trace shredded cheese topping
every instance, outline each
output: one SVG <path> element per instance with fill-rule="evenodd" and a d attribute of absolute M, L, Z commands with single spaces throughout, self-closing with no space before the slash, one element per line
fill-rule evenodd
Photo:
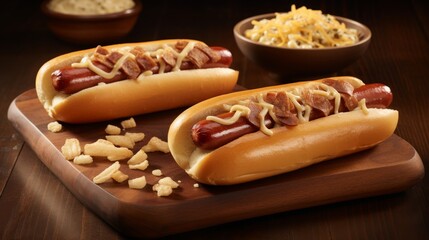
<path fill-rule="evenodd" d="M 174 53 L 177 57 L 177 61 L 175 67 L 174 66 L 173 71 L 179 71 L 180 69 L 181 64 L 183 60 L 189 53 L 194 47 L 195 46 L 195 42 L 189 42 L 185 48 L 179 53 L 178 53 L 172 49 L 173 55 Z"/>
<path fill-rule="evenodd" d="M 359 101 L 359 105 L 358 108 L 359 108 L 365 113 L 363 114 L 368 114 L 369 112 L 369 111 L 366 105 L 366 99 L 362 99 Z"/>
<path fill-rule="evenodd" d="M 205 119 L 209 120 L 214 121 L 223 125 L 229 125 L 233 124 L 242 116 L 248 117 L 250 113 L 250 109 L 248 107 L 240 105 L 233 105 L 230 109 L 229 111 L 231 112 L 235 112 L 233 116 L 231 118 L 227 119 L 220 118 L 215 116 L 209 116 Z"/>
<path fill-rule="evenodd" d="M 101 76 L 106 79 L 110 79 L 114 77 L 119 71 L 121 67 L 128 58 L 136 58 L 130 51 L 133 49 L 129 47 L 124 47 L 114 50 L 119 52 L 123 55 L 115 64 L 110 72 L 106 72 L 94 65 L 92 61 L 92 54 L 88 54 L 83 57 L 79 63 L 74 63 L 70 66 L 78 68 L 88 68 L 97 74 Z M 196 43 L 194 42 L 189 42 L 186 46 L 180 53 L 173 48 L 167 44 L 162 45 L 162 47 L 154 51 L 148 51 L 144 53 L 150 56 L 158 59 L 160 65 L 159 68 L 159 73 L 164 73 L 166 65 L 162 58 L 163 54 L 168 51 L 178 58 L 175 65 L 172 69 L 172 71 L 180 71 L 180 67 L 184 58 L 185 58 L 194 47 Z M 144 77 L 152 75 L 154 73 L 151 71 L 143 71 L 137 78 L 137 80 L 141 80 L 145 78 Z"/>
<path fill-rule="evenodd" d="M 357 43 L 359 40 L 357 29 L 347 28 L 344 23 L 341 23 L 331 15 L 327 14 L 322 14 L 323 11 L 308 9 L 304 6 L 298 9 L 293 4 L 290 12 L 284 13 L 275 13 L 275 18 L 271 19 L 263 19 L 259 21 L 252 21 L 253 28 L 245 31 L 245 36 L 254 41 L 268 45 L 292 48 L 315 48 L 334 47 L 351 45 Z"/>
<path fill-rule="evenodd" d="M 301 94 L 304 88 L 310 88 L 310 92 L 324 96 L 330 100 L 334 99 L 334 114 L 339 113 L 339 109 L 341 102 L 341 95 L 335 88 L 319 82 L 285 91 L 286 95 L 296 108 L 299 123 L 304 123 L 310 121 L 311 106 L 302 102 Z M 215 116 L 207 116 L 205 120 L 210 120 L 223 125 L 230 125 L 236 123 L 241 116 L 249 117 L 250 113 L 250 107 L 244 106 L 250 102 L 248 101 L 239 101 L 234 105 L 224 105 L 224 108 L 230 112 L 234 112 L 234 114 L 231 118 L 225 119 Z M 258 115 L 258 119 L 260 122 L 260 131 L 269 136 L 273 135 L 273 131 L 266 126 L 264 121 L 267 114 L 271 114 L 270 115 L 276 124 L 280 124 L 280 122 L 275 115 L 273 111 L 274 105 L 267 103 L 264 99 L 264 94 L 258 94 L 256 97 L 256 104 L 263 108 Z M 365 99 L 359 100 L 358 106 L 355 110 L 361 109 L 364 114 L 368 114 L 368 110 L 366 106 Z"/>
<path fill-rule="evenodd" d="M 258 104 L 263 107 L 263 110 L 260 112 L 258 117 L 260 121 L 259 122 L 260 127 L 261 131 L 270 136 L 273 134 L 272 130 L 268 129 L 265 124 L 265 118 L 267 113 L 270 113 L 270 116 L 275 116 L 274 111 L 273 113 L 274 106 L 264 101 L 262 94 L 258 94 L 257 96 Z M 277 118 L 276 116 L 274 120 L 278 122 Z"/>

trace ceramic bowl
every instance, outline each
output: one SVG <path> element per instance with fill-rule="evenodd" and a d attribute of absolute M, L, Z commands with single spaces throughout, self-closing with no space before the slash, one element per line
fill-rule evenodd
<path fill-rule="evenodd" d="M 275 18 L 275 13 L 269 13 L 248 18 L 241 21 L 236 24 L 233 30 L 235 39 L 238 46 L 242 53 L 248 58 L 257 64 L 269 71 L 284 76 L 302 78 L 306 78 L 316 76 L 322 76 L 332 74 L 346 67 L 354 62 L 364 54 L 369 45 L 371 37 L 371 32 L 369 28 L 358 22 L 342 17 L 334 16 L 338 21 L 343 23 L 349 28 L 353 28 L 357 30 L 359 35 L 359 40 L 356 44 L 348 46 L 320 48 L 307 49 L 280 47 L 262 44 L 244 37 L 244 32 L 248 29 L 254 28 L 251 23 L 253 20 L 270 19 Z"/>
<path fill-rule="evenodd" d="M 118 40 L 127 35 L 133 28 L 137 20 L 142 9 L 142 3 L 138 0 L 134 0 L 135 4 L 133 7 L 124 11 L 106 14 L 94 15 L 81 15 L 65 14 L 53 11 L 47 6 L 50 0 L 42 2 L 41 9 L 47 19 L 47 23 L 50 30 L 58 37 L 68 42 L 79 44 L 97 44 L 110 43 Z"/>

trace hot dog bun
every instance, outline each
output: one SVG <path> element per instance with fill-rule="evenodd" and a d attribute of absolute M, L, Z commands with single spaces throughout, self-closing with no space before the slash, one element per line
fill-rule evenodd
<path fill-rule="evenodd" d="M 56 70 L 80 61 L 85 54 L 91 53 L 95 49 L 88 49 L 59 56 L 45 63 L 40 69 L 36 78 L 36 89 L 38 97 L 50 116 L 57 120 L 70 123 L 78 123 L 95 122 L 124 117 L 187 106 L 211 97 L 230 92 L 236 84 L 238 77 L 238 72 L 229 68 L 219 68 L 187 70 L 150 75 L 141 80 L 124 80 L 107 84 L 102 84 L 68 95 L 57 92 L 52 85 L 51 73 Z M 146 50 L 156 49 L 164 44 L 171 44 L 179 40 L 176 39 L 148 42 L 119 44 L 104 47 L 110 50 L 126 47 L 140 46 Z"/>
<path fill-rule="evenodd" d="M 203 183 L 217 185 L 224 185 L 242 183 L 299 169 L 319 162 L 353 153 L 372 147 L 388 138 L 395 130 L 398 120 L 398 111 L 389 109 L 368 109 L 368 114 L 360 110 L 335 114 L 297 125 L 293 127 L 287 127 L 273 128 L 273 136 L 268 136 L 260 131 L 243 136 L 215 150 L 203 150 L 195 146 L 191 138 L 190 130 L 195 123 L 209 115 L 216 115 L 224 110 L 222 105 L 245 99 L 257 93 L 286 90 L 306 83 L 301 82 L 250 90 L 223 95 L 204 101 L 189 108 L 176 118 L 169 128 L 168 140 L 171 153 L 178 164 L 183 169 L 194 179 Z M 335 77 L 350 82 L 355 87 L 359 87 L 365 83 L 353 77 Z"/>

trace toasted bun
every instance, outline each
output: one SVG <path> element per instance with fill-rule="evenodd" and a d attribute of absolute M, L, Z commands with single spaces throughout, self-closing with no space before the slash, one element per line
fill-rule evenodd
<path fill-rule="evenodd" d="M 188 70 L 150 75 L 141 80 L 124 80 L 107 84 L 101 84 L 70 95 L 61 94 L 53 88 L 50 74 L 56 70 L 80 61 L 85 54 L 93 52 L 95 49 L 88 49 L 59 56 L 45 63 L 40 69 L 36 78 L 36 89 L 38 97 L 50 116 L 57 120 L 72 123 L 94 122 L 124 117 L 187 106 L 211 97 L 231 92 L 238 79 L 238 72 L 229 68 L 217 68 Z M 106 46 L 109 50 L 125 47 L 140 46 L 147 50 L 156 49 L 164 44 L 173 43 L 179 40 L 173 39 L 139 43 L 131 43 Z"/>
<path fill-rule="evenodd" d="M 372 109 L 366 114 L 362 111 L 345 112 L 314 120 L 292 127 L 273 128 L 273 136 L 268 136 L 260 131 L 243 136 L 217 149 L 210 151 L 204 151 L 196 147 L 192 141 L 190 132 L 193 125 L 208 115 L 216 115 L 223 111 L 222 104 L 244 99 L 257 93 L 286 90 L 305 83 L 296 83 L 251 90 L 218 96 L 195 105 L 185 111 L 177 117 L 170 127 L 168 135 L 168 140 L 171 153 L 176 161 L 191 177 L 200 182 L 208 184 L 219 185 L 235 184 L 250 181 L 299 169 L 322 161 L 335 158 L 363 150 L 372 147 L 388 138 L 395 130 L 398 120 L 398 112 L 390 109 Z M 356 88 L 364 84 L 360 80 L 350 77 L 336 77 L 351 82 Z"/>

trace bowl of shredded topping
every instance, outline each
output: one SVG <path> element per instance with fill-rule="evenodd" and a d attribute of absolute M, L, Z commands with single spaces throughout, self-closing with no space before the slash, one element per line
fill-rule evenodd
<path fill-rule="evenodd" d="M 305 78 L 332 74 L 348 66 L 360 58 L 368 48 L 371 37 L 371 32 L 368 27 L 356 21 L 342 17 L 322 13 L 322 11 L 309 9 L 303 6 L 297 9 L 293 4 L 290 11 L 285 13 L 270 13 L 256 16 L 245 19 L 236 24 L 233 30 L 236 43 L 243 54 L 248 58 L 262 67 L 271 72 L 290 77 Z"/>
<path fill-rule="evenodd" d="M 69 42 L 80 44 L 103 44 L 112 43 L 127 35 L 133 28 L 137 20 L 142 9 L 142 3 L 138 0 L 48 0 L 44 0 L 40 8 L 46 17 L 49 29 L 58 37 Z"/>

